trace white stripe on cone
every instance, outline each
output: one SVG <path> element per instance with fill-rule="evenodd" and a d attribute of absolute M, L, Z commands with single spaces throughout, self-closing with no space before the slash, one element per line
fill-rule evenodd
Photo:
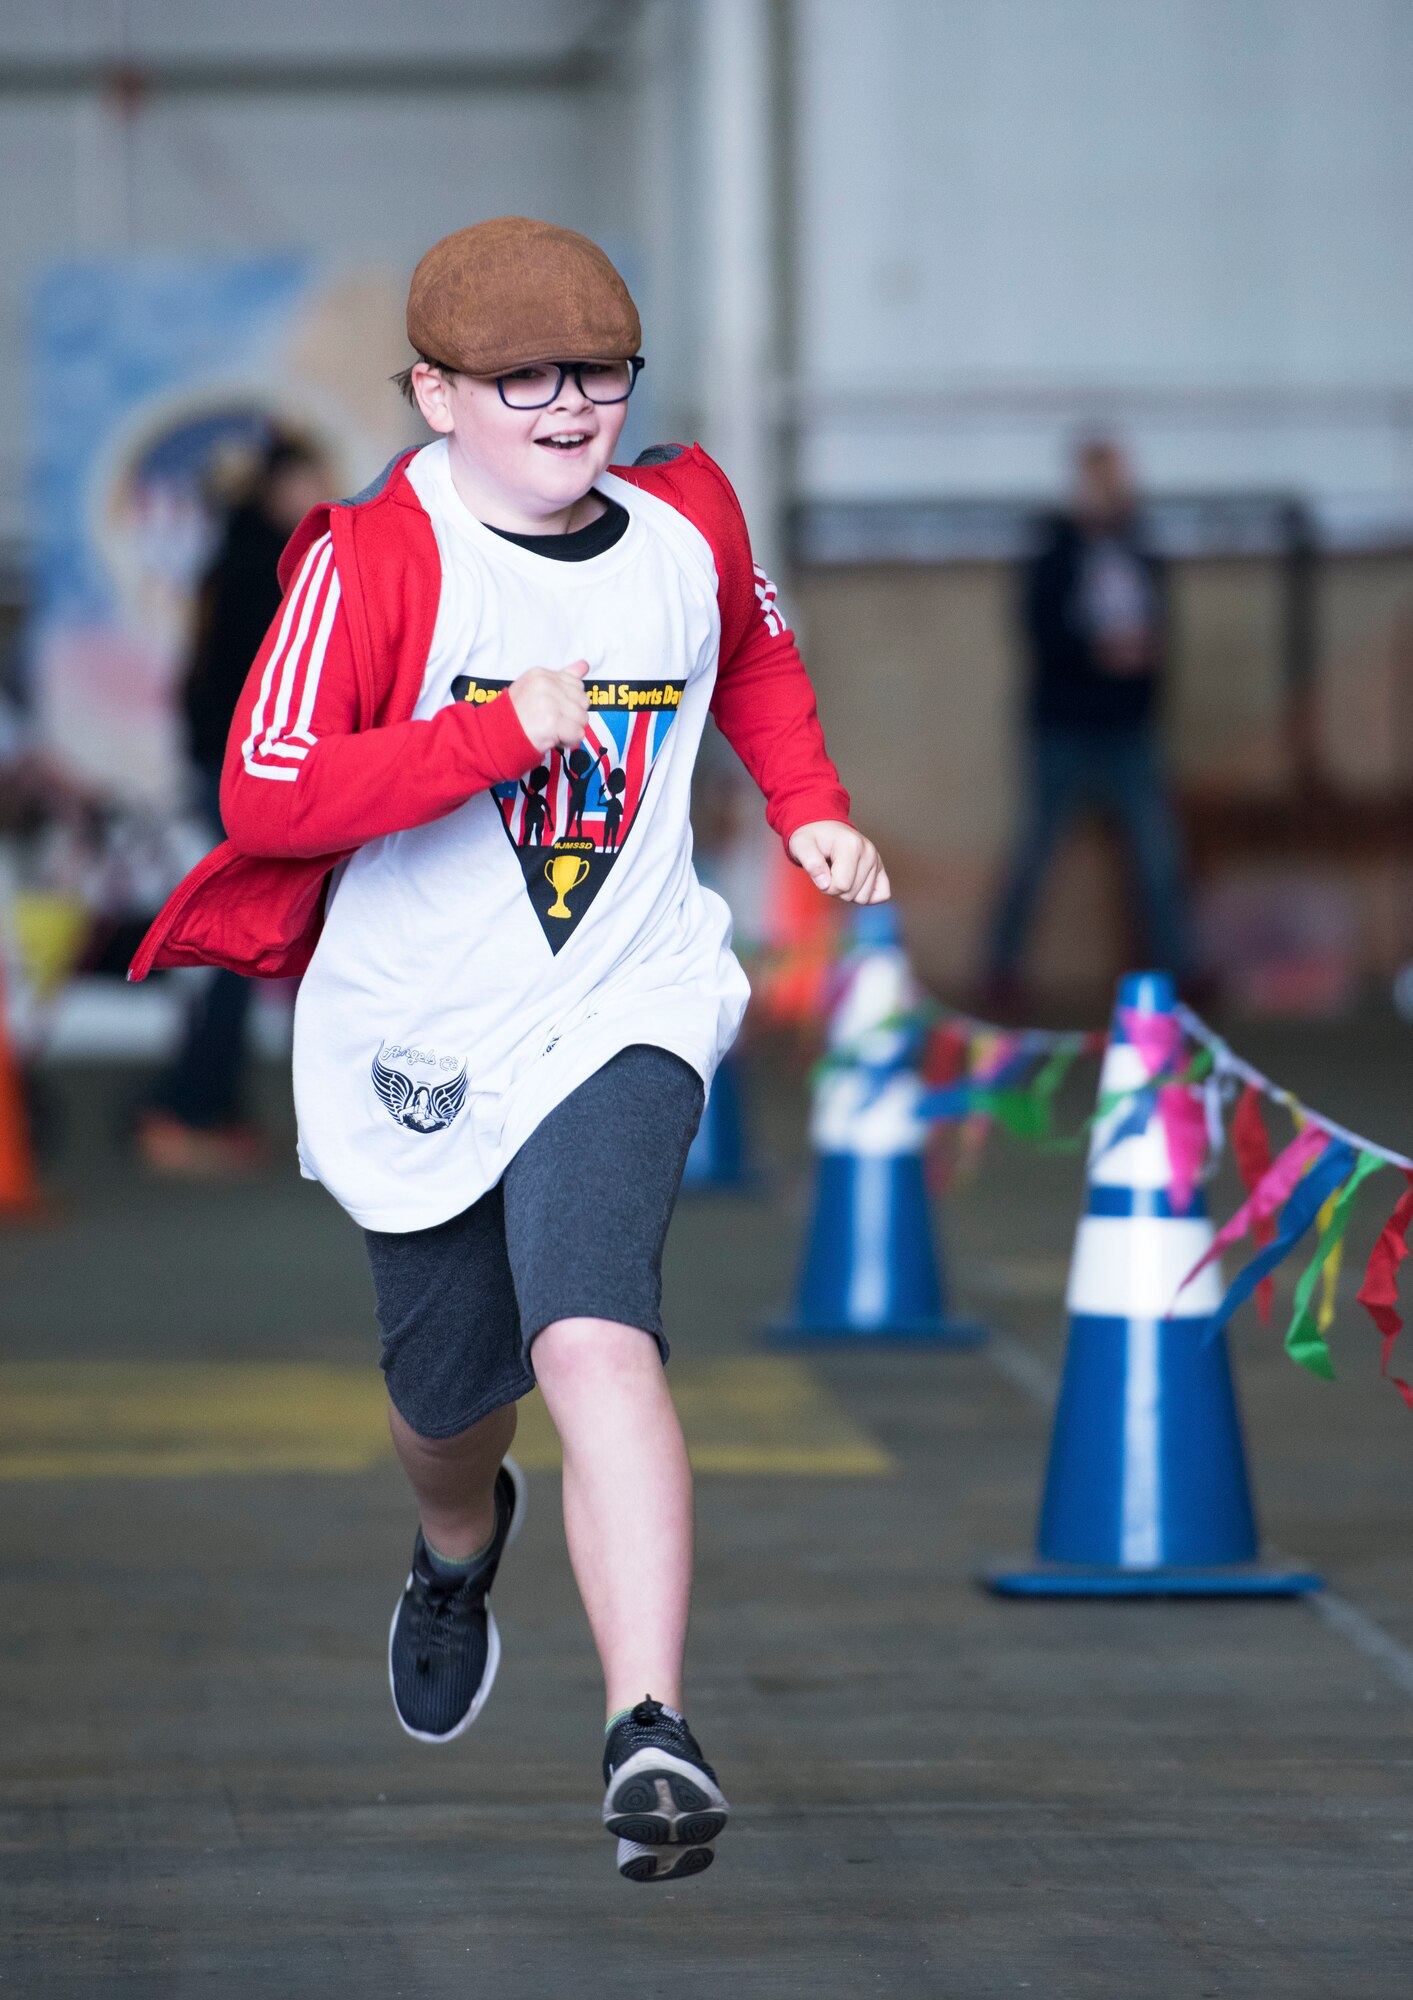
<path fill-rule="evenodd" d="M 873 1158 L 915 1154 L 922 1151 L 926 1130 L 916 1111 L 921 1094 L 920 1079 L 909 1071 L 885 1077 L 866 1069 L 828 1072 L 817 1085 L 812 1108 L 811 1137 L 816 1153 L 854 1154 Z"/>
<path fill-rule="evenodd" d="M 852 1229 L 855 1253 L 851 1261 L 847 1298 L 847 1324 L 854 1326 L 882 1325 L 888 1310 L 889 1274 L 890 1209 L 894 1194 L 896 1174 L 884 1158 L 867 1158 L 859 1160 L 853 1179 Z"/>
<path fill-rule="evenodd" d="M 1124 1444 L 1120 1501 L 1120 1562 L 1127 1567 L 1152 1567 L 1161 1559 L 1162 1477 L 1159 1412 L 1159 1330 L 1154 1323 L 1131 1326 L 1127 1332 L 1123 1414 Z"/>
<path fill-rule="evenodd" d="M 854 952 L 843 963 L 828 1031 L 830 1049 L 849 1052 L 847 1064 L 825 1072 L 816 1086 L 812 1099 L 811 1140 L 817 1154 L 852 1154 L 872 1159 L 916 1155 L 923 1150 L 926 1132 L 917 1110 L 922 1093 L 921 1080 L 912 1068 L 894 1069 L 907 1055 L 908 1029 L 898 1024 L 917 1004 L 919 991 L 905 952 L 900 946 L 880 946 Z"/>
<path fill-rule="evenodd" d="M 1219 1306 L 1223 1291 L 1217 1266 L 1212 1264 L 1178 1297 L 1179 1286 L 1210 1245 L 1213 1231 L 1207 1218 L 1182 1218 L 1083 1216 L 1078 1227 L 1066 1301 L 1069 1313 L 1122 1318 L 1204 1318 Z"/>
<path fill-rule="evenodd" d="M 853 1060 L 862 1064 L 888 1064 L 897 1060 L 905 1048 L 908 1030 L 898 1022 L 917 1005 L 920 993 L 905 953 L 900 946 L 878 946 L 850 954 L 840 967 L 839 986 L 827 1027 L 830 1049 L 849 1048 Z"/>
<path fill-rule="evenodd" d="M 1109 1145 L 1109 1136 L 1130 1115 L 1133 1101 L 1130 1097 L 1097 1120 L 1090 1145 L 1090 1180 L 1095 1185 L 1167 1190 L 1170 1180 L 1170 1168 L 1161 1118 L 1151 1117 L 1144 1132 Z M 1136 1049 L 1130 1044 L 1115 1044 L 1106 1052 L 1099 1087 L 1101 1103 L 1107 1093 L 1135 1091 L 1148 1081 L 1148 1073 Z"/>
<path fill-rule="evenodd" d="M 1184 1279 L 1210 1247 L 1213 1229 L 1207 1217 L 1084 1216 L 1078 1227 L 1067 1295 L 1069 1313 L 1139 1320 L 1207 1318 L 1223 1296 L 1220 1270 L 1212 1264 L 1179 1296 Z M 1090 1147 L 1089 1185 L 1138 1191 L 1170 1191 L 1171 1171 L 1162 1120 L 1155 1110 L 1142 1132 L 1110 1144 L 1110 1135 L 1133 1111 L 1130 1097 L 1097 1120 Z M 1135 1046 L 1116 1042 L 1107 1050 L 1101 1074 L 1100 1094 L 1133 1091 L 1148 1082 L 1148 1072 Z"/>

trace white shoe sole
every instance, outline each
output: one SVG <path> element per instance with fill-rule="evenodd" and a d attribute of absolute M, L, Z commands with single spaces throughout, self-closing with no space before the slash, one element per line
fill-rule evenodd
<path fill-rule="evenodd" d="M 413 1579 L 411 1571 L 393 1611 L 388 1640 L 388 1674 L 395 1715 L 402 1730 L 414 1740 L 435 1745 L 451 1743 L 475 1722 L 493 1689 L 501 1658 L 501 1640 L 494 1615 L 487 1604 L 487 1662 L 480 1686 L 467 1713 L 454 1728 L 443 1734 L 420 1731 L 410 1726 L 404 1719 L 397 1705 L 392 1658 L 393 1639 L 404 1596 Z M 511 1479 L 515 1495 L 511 1520 L 502 1555 L 510 1548 L 518 1533 L 525 1513 L 527 1489 L 522 1469 L 508 1456 L 502 1463 Z"/>
<path fill-rule="evenodd" d="M 652 1883 L 685 1879 L 700 1874 L 713 1864 L 714 1850 L 710 1845 L 691 1846 L 649 1846 L 620 1837 L 618 1844 L 617 1869 L 624 1879 L 639 1883 Z"/>
<path fill-rule="evenodd" d="M 602 1814 L 606 1831 L 635 1845 L 701 1847 L 716 1839 L 727 1824 L 729 1808 L 723 1794 L 700 1767 L 661 1749 L 646 1745 L 618 1767 L 609 1783 Z"/>

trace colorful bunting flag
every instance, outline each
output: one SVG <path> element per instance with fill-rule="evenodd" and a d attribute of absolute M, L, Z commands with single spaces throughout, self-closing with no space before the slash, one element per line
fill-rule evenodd
<path fill-rule="evenodd" d="M 1337 1277 L 1343 1241 L 1355 1197 L 1363 1182 L 1384 1164 L 1375 1155 L 1363 1150 L 1342 1189 L 1328 1196 L 1319 1213 L 1320 1234 L 1316 1252 L 1296 1285 L 1292 1320 L 1285 1341 L 1285 1349 L 1293 1361 L 1325 1379 L 1336 1379 L 1333 1363 L 1325 1337 L 1334 1319 L 1334 1282 Z M 1324 1276 L 1325 1292 L 1317 1315 L 1311 1308 L 1315 1285 Z"/>
<path fill-rule="evenodd" d="M 1102 1122 L 1122 1106 L 1122 1115 L 1105 1127 L 1102 1145 L 1097 1156 L 1101 1157 L 1123 1140 L 1141 1135 L 1147 1128 L 1157 1106 L 1163 1089 L 1168 1086 L 1186 1086 L 1205 1082 L 1213 1068 L 1212 1058 L 1206 1050 L 1200 1048 L 1186 1067 L 1179 1071 L 1171 1068 L 1151 1072 L 1148 1082 L 1134 1090 L 1101 1092 L 1094 1122 Z"/>
<path fill-rule="evenodd" d="M 1374 1247 L 1358 1296 L 1382 1335 L 1381 1369 L 1413 1411 L 1413 1384 L 1389 1373 L 1393 1348 L 1402 1327 L 1396 1285 L 1413 1223 L 1413 1161 L 1326 1122 L 1236 1055 L 1200 1018 L 1181 1006 L 1175 1016 L 1152 1016 L 1121 1009 L 1120 1026 L 1141 1059 L 1145 1079 L 1135 1088 L 1101 1093 L 1096 1111 L 1074 1134 L 1055 1134 L 1055 1100 L 1079 1055 L 1102 1055 L 1109 1043 L 1104 1035 L 1004 1029 L 946 1012 L 931 1002 L 886 1025 L 903 1033 L 899 1065 L 922 1071 L 921 1116 L 952 1129 L 956 1168 L 974 1167 L 992 1124 L 1042 1149 L 1078 1148 L 1096 1127 L 1102 1132 L 1101 1151 L 1146 1130 L 1155 1115 L 1163 1126 L 1171 1172 L 1169 1194 L 1175 1212 L 1189 1210 L 1201 1179 L 1211 1175 L 1226 1140 L 1225 1111 L 1237 1081 L 1242 1082 L 1230 1120 L 1230 1144 L 1247 1196 L 1179 1287 L 1179 1297 L 1201 1272 L 1250 1233 L 1254 1253 L 1232 1282 L 1205 1332 L 1212 1339 L 1253 1293 L 1263 1322 L 1272 1314 L 1274 1270 L 1315 1224 L 1317 1246 L 1297 1284 L 1285 1349 L 1297 1364 L 1327 1379 L 1335 1375 L 1328 1344 L 1344 1242 L 1358 1191 L 1382 1165 L 1397 1165 L 1409 1184 Z M 1298 1132 L 1274 1159 L 1262 1109 L 1265 1096 L 1289 1110 Z M 820 1071 L 859 1059 L 855 1051 L 836 1047 L 819 1064 Z"/>
<path fill-rule="evenodd" d="M 1317 1330 L 1324 1336 L 1331 1330 L 1335 1315 L 1338 1284 L 1343 1258 L 1344 1242 L 1341 1236 L 1336 1238 L 1330 1253 L 1323 1266 L 1321 1285 L 1321 1299 L 1317 1315 Z M 1340 1196 L 1333 1196 L 1328 1199 L 1316 1221 L 1321 1236 L 1333 1219 Z"/>
<path fill-rule="evenodd" d="M 1162 1087 L 1158 1094 L 1158 1109 L 1166 1141 L 1170 1172 L 1170 1197 L 1174 1213 L 1185 1216 L 1191 1207 L 1202 1173 L 1207 1151 L 1208 1123 L 1204 1096 L 1195 1085 L 1171 1084 Z"/>
<path fill-rule="evenodd" d="M 954 1022 L 944 1022 L 935 1026 L 925 1045 L 922 1067 L 923 1082 L 931 1088 L 937 1089 L 950 1085 L 966 1074 L 970 1061 L 971 1036 Z"/>
<path fill-rule="evenodd" d="M 1211 1246 L 1182 1281 L 1176 1296 L 1180 1296 L 1201 1272 L 1244 1237 L 1254 1224 L 1272 1216 L 1277 1208 L 1288 1200 L 1294 1187 L 1328 1143 L 1328 1135 L 1319 1127 L 1311 1126 L 1297 1136 L 1267 1170 L 1253 1191 L 1223 1227 L 1215 1232 Z M 1262 1270 L 1274 1268 L 1276 1260 Z"/>
<path fill-rule="evenodd" d="M 1261 1093 L 1250 1083 L 1242 1091 L 1232 1120 L 1231 1135 L 1233 1152 L 1244 1186 L 1252 1194 L 1271 1166 L 1270 1144 L 1261 1107 Z M 1256 1293 L 1257 1310 L 1263 1324 L 1268 1324 L 1272 1314 L 1274 1295 L 1274 1279 L 1269 1276 L 1261 1280 Z M 1253 1243 L 1258 1250 L 1265 1247 L 1275 1236 L 1275 1221 L 1268 1215 L 1252 1219 Z"/>
<path fill-rule="evenodd" d="M 1389 1366 L 1394 1346 L 1403 1324 L 1397 1303 L 1398 1268 L 1409 1252 L 1407 1236 L 1413 1217 L 1413 1169 L 1403 1169 L 1409 1188 L 1400 1198 L 1373 1248 L 1358 1297 L 1377 1327 L 1382 1341 L 1381 1376 L 1388 1378 L 1399 1391 L 1406 1405 L 1413 1411 L 1413 1388 L 1403 1378 L 1389 1375 Z"/>
<path fill-rule="evenodd" d="M 1075 1058 L 1074 1049 L 1061 1048 L 1049 1056 L 1027 1084 L 985 1091 L 977 1094 L 985 1100 L 983 1108 L 1016 1137 L 1042 1144 L 1052 1139 L 1054 1098 Z"/>
<path fill-rule="evenodd" d="M 1261 1278 L 1277 1266 L 1309 1229 L 1326 1197 L 1351 1173 L 1357 1158 L 1354 1147 L 1319 1132 L 1321 1147 L 1282 1209 L 1276 1238 L 1238 1273 L 1204 1331 L 1204 1341 L 1214 1340 L 1241 1304 L 1250 1296 Z M 1280 1160 L 1285 1160 L 1294 1148 L 1287 1148 Z"/>
<path fill-rule="evenodd" d="M 1203 1106 L 1207 1129 L 1207 1174 L 1214 1172 L 1221 1159 L 1225 1145 L 1224 1108 L 1226 1093 L 1226 1080 L 1220 1070 L 1214 1065 L 1212 1072 L 1201 1086 Z"/>
<path fill-rule="evenodd" d="M 1170 1013 L 1141 1012 L 1127 1007 L 1120 1007 L 1118 1011 L 1120 1023 L 1128 1040 L 1138 1053 L 1150 1080 L 1175 1069 L 1183 1048 L 1183 1034 L 1180 1022 Z"/>

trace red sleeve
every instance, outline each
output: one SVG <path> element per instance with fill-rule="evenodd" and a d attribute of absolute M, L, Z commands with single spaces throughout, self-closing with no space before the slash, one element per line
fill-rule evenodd
<path fill-rule="evenodd" d="M 848 821 L 851 802 L 825 746 L 814 690 L 769 578 L 754 563 L 744 516 L 728 480 L 704 453 L 698 459 L 720 485 L 721 498 L 705 527 L 716 559 L 722 624 L 720 663 L 710 710 L 765 797 L 767 821 L 784 842 L 802 825 L 819 820 Z"/>
<path fill-rule="evenodd" d="M 538 760 L 508 698 L 499 697 L 481 706 L 454 703 L 431 718 L 358 732 L 358 676 L 330 538 L 324 534 L 308 549 L 261 649 L 236 708 L 222 773 L 221 808 L 227 834 L 235 849 L 252 856 L 322 856 L 346 852 L 378 837 L 435 821 L 497 782 L 519 776 Z"/>

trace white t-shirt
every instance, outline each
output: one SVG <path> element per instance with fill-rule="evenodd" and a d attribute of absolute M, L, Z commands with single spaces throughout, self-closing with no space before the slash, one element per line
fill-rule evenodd
<path fill-rule="evenodd" d="M 416 717 L 428 718 L 453 699 L 485 700 L 531 666 L 590 661 L 591 724 L 582 746 L 428 824 L 365 844 L 339 872 L 295 1012 L 294 1081 L 302 1172 L 325 1185 L 362 1226 L 396 1233 L 433 1226 L 461 1212 L 498 1181 L 511 1158 L 549 1111 L 625 1046 L 649 1042 L 680 1055 L 709 1083 L 745 1012 L 749 985 L 731 950 L 728 907 L 699 884 L 692 865 L 690 779 L 716 675 L 720 632 L 714 560 L 705 538 L 673 507 L 608 474 L 596 489 L 628 510 L 628 528 L 609 550 L 579 562 L 554 561 L 509 543 L 478 522 L 455 491 L 444 441 L 411 460 L 407 476 L 432 521 L 442 565 L 442 593 Z M 614 1133 L 604 1132 L 603 1174 L 612 1177 Z"/>

